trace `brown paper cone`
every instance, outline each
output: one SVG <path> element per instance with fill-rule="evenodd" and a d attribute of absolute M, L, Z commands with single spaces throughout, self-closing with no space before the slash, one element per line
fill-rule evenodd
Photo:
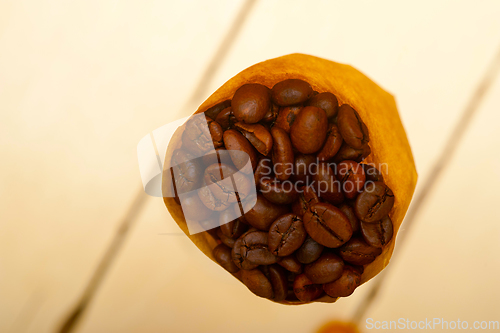
<path fill-rule="evenodd" d="M 225 83 L 204 102 L 195 113 L 200 113 L 217 104 L 232 97 L 237 88 L 246 83 L 259 83 L 271 88 L 278 82 L 291 78 L 301 79 L 310 83 L 313 89 L 319 92 L 330 92 L 337 96 L 339 104 L 349 104 L 358 112 L 370 131 L 370 139 L 371 155 L 364 161 L 378 165 L 385 163 L 388 168 L 382 168 L 385 183 L 391 188 L 395 196 L 395 203 L 390 215 L 394 225 L 394 236 L 389 244 L 385 246 L 381 255 L 373 262 L 365 267 L 362 277 L 362 284 L 375 276 L 387 266 L 393 253 L 396 237 L 413 195 L 417 180 L 417 175 L 411 150 L 395 102 L 394 97 L 353 67 L 316 57 L 302 54 L 291 54 L 256 64 L 244 70 Z M 212 250 L 218 243 L 209 231 L 189 236 L 186 223 L 180 207 L 173 198 L 165 197 L 164 202 L 175 221 L 196 246 L 213 261 Z M 184 126 L 180 126 L 172 138 L 167 151 L 164 165 L 169 165 L 173 151 L 181 146 L 181 136 Z M 333 302 L 337 299 L 328 296 L 324 296 L 314 301 L 323 302 Z M 282 304 L 302 304 L 304 303 L 283 301 Z"/>

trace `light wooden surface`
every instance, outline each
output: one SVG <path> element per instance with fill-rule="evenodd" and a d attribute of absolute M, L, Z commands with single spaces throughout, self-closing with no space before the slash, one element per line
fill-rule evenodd
<path fill-rule="evenodd" d="M 80 295 L 141 183 L 135 153 L 138 140 L 155 128 L 182 116 L 181 111 L 244 1 L 186 2 L 140 1 L 71 1 L 0 1 L 0 171 L 0 332 L 53 332 Z M 428 1 L 412 4 L 396 1 L 371 2 L 315 1 L 258 1 L 223 64 L 207 88 L 209 94 L 237 72 L 261 60 L 293 52 L 308 53 L 355 66 L 395 95 L 414 154 L 421 182 L 425 177 L 500 44 L 500 3 L 493 1 Z M 470 320 L 498 320 L 500 289 L 497 284 L 500 267 L 500 229 L 496 212 L 500 179 L 498 168 L 500 85 L 499 79 L 487 97 L 443 179 L 422 212 L 387 279 L 380 296 L 366 315 L 376 320 L 442 318 Z M 151 197 L 76 332 L 82 333 L 135 332 L 312 332 L 330 319 L 349 319 L 371 285 L 366 283 L 351 297 L 337 303 L 287 307 L 256 298 L 239 283 L 206 258 L 179 232 L 160 199 Z"/>

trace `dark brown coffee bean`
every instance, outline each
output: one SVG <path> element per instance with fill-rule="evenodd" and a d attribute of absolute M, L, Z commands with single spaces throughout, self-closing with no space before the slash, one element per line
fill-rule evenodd
<path fill-rule="evenodd" d="M 289 181 L 286 181 L 282 183 L 274 179 L 265 178 L 261 180 L 260 188 L 262 193 L 264 197 L 273 203 L 278 204 L 290 204 L 297 200 L 299 195 L 295 188 L 293 183 Z"/>
<path fill-rule="evenodd" d="M 369 137 L 368 130 L 366 126 L 362 120 L 357 112 L 350 106 L 346 104 L 342 104 L 344 105 L 340 106 L 337 118 L 337 123 L 341 134 L 345 142 L 352 147 L 356 149 L 362 149 L 369 141 Z"/>
<path fill-rule="evenodd" d="M 361 276 L 355 268 L 345 264 L 343 272 L 340 278 L 332 282 L 323 285 L 323 288 L 327 295 L 334 297 L 346 297 L 352 294 L 356 288 L 360 285 L 361 281 Z"/>
<path fill-rule="evenodd" d="M 306 184 L 310 178 L 312 180 L 312 176 L 315 172 L 315 168 L 317 164 L 317 160 L 315 155 L 311 154 L 305 155 L 307 154 L 299 154 L 295 156 L 293 175 L 293 180 L 296 182 L 303 182 L 300 184 Z"/>
<path fill-rule="evenodd" d="M 213 250 L 213 255 L 215 259 L 223 268 L 232 273 L 236 273 L 239 269 L 235 264 L 232 259 L 231 252 L 231 248 L 223 244 L 218 244 Z"/>
<path fill-rule="evenodd" d="M 228 201 L 228 197 L 223 197 L 220 199 L 214 195 L 214 193 L 205 185 L 198 189 L 197 193 L 199 198 L 205 207 L 213 211 L 217 211 L 218 212 L 223 211 L 227 209 L 231 206 L 233 201 Z M 233 197 L 235 197 L 234 192 L 233 193 Z M 220 191 L 218 194 L 221 195 Z M 183 204 L 184 206 L 184 201 Z"/>
<path fill-rule="evenodd" d="M 260 159 L 255 170 L 254 175 L 254 180 L 257 187 L 260 188 L 261 181 L 264 179 L 270 178 L 274 178 L 272 171 L 272 163 L 271 159 L 265 157 Z"/>
<path fill-rule="evenodd" d="M 355 198 L 360 191 L 362 190 L 365 183 L 365 175 L 364 170 L 361 165 L 351 160 L 343 161 L 337 165 L 337 171 L 338 177 L 342 184 L 342 188 L 346 198 L 351 199 Z"/>
<path fill-rule="evenodd" d="M 304 107 L 301 105 L 297 105 L 293 106 L 290 106 L 281 108 L 280 110 L 274 126 L 276 126 L 282 128 L 288 134 L 290 133 L 290 129 L 297 116 L 302 109 Z"/>
<path fill-rule="evenodd" d="M 372 246 L 381 248 L 389 243 L 393 236 L 393 224 L 388 215 L 379 221 L 370 223 L 362 222 L 361 225 L 361 232 L 364 239 L 368 244 Z"/>
<path fill-rule="evenodd" d="M 233 97 L 231 105 L 234 115 L 238 121 L 249 123 L 257 123 L 262 119 L 269 110 L 271 106 L 270 91 L 266 86 L 259 84 L 254 84 L 246 84 L 237 89 Z"/>
<path fill-rule="evenodd" d="M 359 219 L 365 222 L 375 222 L 381 219 L 389 213 L 394 204 L 394 195 L 391 189 L 382 182 L 371 182 L 367 183 L 363 192 L 357 196 L 355 207 L 355 213 Z"/>
<path fill-rule="evenodd" d="M 379 248 L 371 246 L 359 237 L 353 237 L 345 244 L 341 247 L 339 253 L 343 260 L 351 264 L 356 265 L 365 265 L 370 263 L 374 261 L 376 257 L 382 253 L 382 250 Z"/>
<path fill-rule="evenodd" d="M 313 283 L 320 284 L 331 282 L 337 280 L 342 274 L 344 263 L 342 259 L 336 255 L 328 252 L 323 254 L 314 262 L 305 266 L 304 268 L 304 272 L 306 275 Z"/>
<path fill-rule="evenodd" d="M 336 117 L 339 109 L 338 101 L 335 95 L 329 92 L 324 92 L 316 95 L 310 98 L 306 105 L 309 106 L 313 106 L 318 107 L 324 110 L 327 115 L 328 119 L 332 119 Z"/>
<path fill-rule="evenodd" d="M 312 94 L 313 90 L 309 83 L 299 79 L 288 79 L 283 81 L 282 81 L 275 84 L 272 89 L 272 98 L 273 102 L 281 106 L 288 106 L 305 102 Z"/>
<path fill-rule="evenodd" d="M 224 235 L 220 229 L 221 228 L 217 228 L 216 234 L 222 243 L 231 248 L 233 248 L 235 243 L 236 239 L 231 238 Z"/>
<path fill-rule="evenodd" d="M 318 203 L 310 207 L 310 210 L 305 213 L 303 219 L 305 228 L 308 234 L 317 242 L 327 247 L 334 248 L 339 247 L 350 239 L 352 235 L 352 229 L 349 221 L 345 215 L 336 207 L 327 203 Z"/>
<path fill-rule="evenodd" d="M 215 148 L 211 133 L 208 125 L 205 116 L 197 114 L 199 115 L 193 115 L 186 123 L 185 129 L 182 135 L 182 144 L 188 151 L 196 156 L 200 156 L 205 152 L 212 150 Z"/>
<path fill-rule="evenodd" d="M 253 230 L 248 231 L 238 238 L 234 244 L 232 251 L 232 258 L 235 264 L 241 269 L 247 270 L 255 268 L 259 265 L 264 264 L 271 264 L 277 262 L 277 257 L 275 256 L 269 251 L 267 241 L 267 232 L 264 232 Z"/>
<path fill-rule="evenodd" d="M 213 213 L 213 211 L 207 208 L 200 198 L 200 196 L 195 193 L 190 193 L 182 197 L 182 203 L 181 207 L 186 220 L 201 221 L 210 217 Z"/>
<path fill-rule="evenodd" d="M 359 163 L 371 153 L 371 149 L 369 145 L 365 145 L 362 149 L 358 150 L 353 148 L 344 142 L 343 142 L 340 149 L 334 157 L 333 160 L 335 163 L 339 163 L 345 160 L 351 160 L 355 161 Z"/>
<path fill-rule="evenodd" d="M 273 295 L 273 291 L 272 284 L 262 271 L 258 269 L 253 269 L 249 270 L 242 270 L 241 273 L 242 282 L 246 285 L 248 289 L 256 295 L 265 298 L 272 299 Z"/>
<path fill-rule="evenodd" d="M 218 148 L 216 149 L 208 152 L 204 155 L 202 157 L 203 165 L 206 167 L 213 164 L 220 163 L 228 165 L 232 167 L 234 167 L 233 163 L 231 159 L 231 156 L 228 151 L 224 148 Z"/>
<path fill-rule="evenodd" d="M 254 227 L 260 230 L 268 231 L 272 223 L 280 216 L 289 212 L 289 207 L 282 205 L 277 205 L 272 203 L 266 199 L 259 193 L 257 195 L 257 199 L 255 205 L 250 205 L 251 201 L 250 200 L 242 202 L 243 209 L 246 212 L 244 216 L 247 222 Z"/>
<path fill-rule="evenodd" d="M 195 159 L 194 156 L 189 153 L 183 149 L 177 149 L 172 156 L 172 165 L 174 165 L 172 169 L 174 176 L 175 182 L 175 186 L 177 194 L 187 193 L 200 187 L 201 183 L 201 177 L 203 169 L 199 159 Z"/>
<path fill-rule="evenodd" d="M 273 147 L 273 153 L 272 157 L 274 165 L 274 169 L 277 179 L 283 181 L 288 179 L 292 175 L 293 171 L 294 155 L 292 145 L 290 140 L 288 136 L 284 130 L 278 127 L 274 127 L 270 130 L 272 135 L 274 144 Z"/>
<path fill-rule="evenodd" d="M 306 154 L 314 153 L 321 149 L 325 141 L 328 128 L 328 122 L 325 111 L 319 108 L 312 106 L 308 106 L 303 108 L 296 118 L 290 129 L 290 138 L 293 146 L 300 152 Z"/>
<path fill-rule="evenodd" d="M 221 232 L 227 236 L 228 237 L 233 238 L 237 238 L 241 236 L 248 228 L 247 224 L 243 223 L 241 218 L 236 219 L 230 222 L 223 224 L 220 225 Z M 225 211 L 221 213 L 221 221 L 223 215 L 226 211 Z M 227 210 L 228 212 L 231 210 Z"/>
<path fill-rule="evenodd" d="M 319 258 L 324 248 L 324 246 L 318 243 L 309 236 L 306 239 L 302 245 L 295 253 L 297 259 L 300 263 L 304 264 L 308 264 L 313 262 Z"/>
<path fill-rule="evenodd" d="M 306 186 L 302 188 L 302 193 L 299 194 L 299 199 L 293 203 L 292 208 L 293 213 L 299 216 L 303 216 L 308 209 L 314 204 L 319 202 L 319 199 L 314 190 L 312 186 Z"/>
<path fill-rule="evenodd" d="M 237 119 L 235 118 L 231 107 L 227 107 L 229 108 L 224 109 L 219 113 L 215 119 L 215 121 L 221 125 L 221 127 L 224 131 L 233 128 L 235 123 L 237 122 Z"/>
<path fill-rule="evenodd" d="M 271 225 L 268 238 L 269 244 L 269 249 L 273 254 L 281 257 L 290 255 L 302 245 L 307 235 L 301 218 L 293 214 L 287 214 L 281 216 Z"/>
<path fill-rule="evenodd" d="M 229 152 L 231 156 L 233 163 L 239 171 L 243 169 L 248 162 L 249 157 L 253 170 L 256 167 L 258 160 L 257 154 L 255 150 L 248 140 L 240 133 L 235 130 L 231 129 L 225 131 L 223 137 L 224 143 L 226 148 Z M 246 154 L 233 153 L 229 150 L 235 150 L 245 152 Z"/>
<path fill-rule="evenodd" d="M 206 117 L 206 119 L 212 139 L 215 148 L 218 148 L 223 146 L 223 131 L 221 125 L 212 119 L 208 117 Z"/>
<path fill-rule="evenodd" d="M 336 178 L 332 170 L 328 164 L 324 163 L 320 163 L 317 167 L 315 173 L 313 177 L 315 189 L 318 197 L 323 199 L 335 205 L 341 204 L 344 200 L 344 195 L 341 189 L 341 183 Z"/>
<path fill-rule="evenodd" d="M 323 293 L 322 285 L 318 284 L 314 284 L 305 274 L 301 274 L 296 276 L 293 286 L 294 293 L 299 300 L 303 302 L 310 302 L 320 297 Z"/>
<path fill-rule="evenodd" d="M 253 181 L 249 178 L 252 176 L 248 176 L 227 165 L 217 163 L 209 166 L 205 169 L 204 178 L 205 183 L 216 198 L 224 202 L 234 203 L 238 201 L 238 199 L 243 200 L 250 194 L 253 186 Z M 238 188 L 233 188 L 235 183 Z"/>
<path fill-rule="evenodd" d="M 273 103 L 271 103 L 271 106 L 268 112 L 267 112 L 262 120 L 263 123 L 271 123 L 276 121 L 279 111 L 280 107 L 277 105 Z"/>
<path fill-rule="evenodd" d="M 323 147 L 317 155 L 318 161 L 327 161 L 336 155 L 340 148 L 342 144 L 343 140 L 338 128 L 335 124 L 329 124 L 328 127 L 327 135 L 325 143 Z"/>
<path fill-rule="evenodd" d="M 384 181 L 382 173 L 373 165 L 369 164 L 361 164 L 365 172 L 367 182 L 368 181 L 376 182 L 379 181 Z"/>
<path fill-rule="evenodd" d="M 272 265 L 268 266 L 261 266 L 261 270 L 271 283 L 273 291 L 273 295 L 272 295 L 271 299 L 277 302 L 285 300 L 287 296 L 288 292 L 288 283 L 286 271 L 281 267 L 277 265 Z"/>
<path fill-rule="evenodd" d="M 279 259 L 278 264 L 287 270 L 293 273 L 298 274 L 302 273 L 302 265 L 294 255 L 287 255 L 289 256 L 281 257 Z"/>
<path fill-rule="evenodd" d="M 359 231 L 360 229 L 360 222 L 358 218 L 356 216 L 354 210 L 351 206 L 346 204 L 341 204 L 338 208 L 345 214 L 349 221 L 351 225 L 352 231 L 353 229 L 353 234 Z"/>
<path fill-rule="evenodd" d="M 273 145 L 273 140 L 271 135 L 269 131 L 263 126 L 259 124 L 248 124 L 239 122 L 234 125 L 247 139 L 255 148 L 261 155 L 267 156 L 271 150 Z"/>
<path fill-rule="evenodd" d="M 204 112 L 206 116 L 210 117 L 210 118 L 215 120 L 219 113 L 223 110 L 231 106 L 231 100 L 226 100 L 222 102 L 217 104 L 214 106 L 208 109 Z"/>

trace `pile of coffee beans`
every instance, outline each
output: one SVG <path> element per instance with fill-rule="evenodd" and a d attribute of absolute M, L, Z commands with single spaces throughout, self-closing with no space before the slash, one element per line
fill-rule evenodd
<path fill-rule="evenodd" d="M 360 285 L 363 266 L 373 262 L 393 237 L 393 223 L 388 215 L 394 204 L 394 194 L 384 182 L 380 167 L 362 162 L 371 152 L 369 130 L 354 108 L 346 104 L 339 106 L 336 96 L 330 92 L 315 92 L 309 83 L 299 79 L 287 79 L 276 84 L 270 89 L 264 85 L 251 83 L 239 87 L 231 100 L 224 101 L 204 112 L 204 118 L 187 122 L 182 138 L 182 148 L 174 152 L 173 159 L 181 166 L 177 172 L 183 181 L 176 183 L 176 191 L 181 194 L 197 189 L 196 194 L 183 199 L 183 213 L 202 224 L 217 215 L 221 222 L 217 228 L 210 230 L 220 244 L 213 249 L 213 256 L 220 265 L 239 278 L 256 295 L 276 301 L 310 302 L 326 294 L 333 298 L 349 296 Z M 248 190 L 253 184 L 238 173 L 250 160 L 257 192 L 252 196 Z M 218 183 L 228 175 L 234 175 L 238 193 L 224 185 L 207 186 Z M 234 150 L 245 152 L 239 155 L 231 154 Z"/>

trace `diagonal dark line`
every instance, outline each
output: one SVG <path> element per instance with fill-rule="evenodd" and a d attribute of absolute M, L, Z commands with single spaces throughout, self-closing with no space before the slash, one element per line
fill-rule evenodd
<path fill-rule="evenodd" d="M 107 272 L 119 253 L 125 240 L 131 229 L 141 212 L 148 197 L 142 188 L 140 188 L 123 220 L 119 224 L 119 228 L 113 237 L 109 246 L 100 261 L 98 266 L 92 275 L 83 293 L 73 309 L 64 317 L 62 324 L 56 331 L 60 333 L 68 333 L 72 332 L 91 302 L 103 280 Z M 207 67 L 190 98 L 185 105 L 183 109 L 183 114 L 190 112 L 192 108 L 198 104 L 204 96 L 210 82 L 213 78 L 236 39 L 257 0 L 246 0 L 242 6 L 238 14 L 229 28 L 227 33 Z"/>
<path fill-rule="evenodd" d="M 448 139 L 442 152 L 431 168 L 429 175 L 423 183 L 414 199 L 404 220 L 405 229 L 401 230 L 400 234 L 397 239 L 398 247 L 398 252 L 394 252 L 392 259 L 397 258 L 399 252 L 401 252 L 401 247 L 405 242 L 423 207 L 427 202 L 429 196 L 439 183 L 440 178 L 449 165 L 469 126 L 473 117 L 478 111 L 481 104 L 497 77 L 500 69 L 500 47 L 495 57 L 491 63 L 465 108 L 459 120 Z M 366 312 L 378 295 L 385 277 L 388 273 L 389 265 L 377 278 L 372 284 L 368 293 L 360 303 L 354 314 L 353 321 L 359 324 L 364 317 Z"/>

